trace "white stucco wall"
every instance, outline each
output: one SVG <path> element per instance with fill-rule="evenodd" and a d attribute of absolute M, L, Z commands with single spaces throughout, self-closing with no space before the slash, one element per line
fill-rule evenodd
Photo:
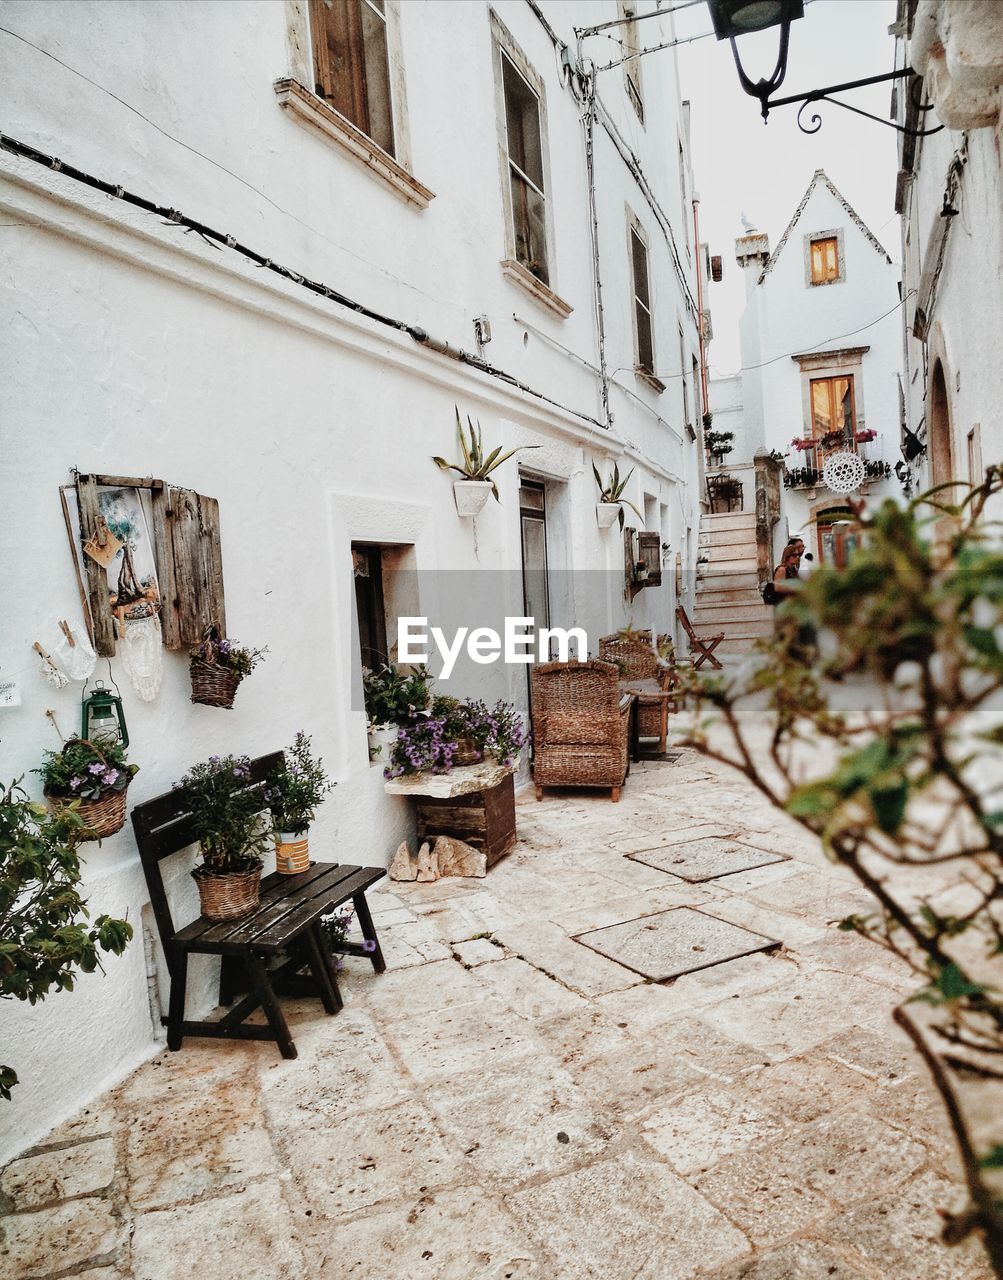
<path fill-rule="evenodd" d="M 474 525 L 456 517 L 449 480 L 432 466 L 429 455 L 455 453 L 454 404 L 481 421 L 486 441 L 543 446 L 520 458 L 549 485 L 551 560 L 554 571 L 621 570 L 622 540 L 596 528 L 591 465 L 635 467 L 629 496 L 691 568 L 695 553 L 697 448 L 683 428 L 677 325 L 696 352 L 696 333 L 655 217 L 606 134 L 597 132 L 596 171 L 613 425 L 608 433 L 249 265 L 242 259 L 34 164 L 0 152 L 0 324 L 0 409 L 4 454 L 3 531 L 8 553 L 0 625 L 0 675 L 20 681 L 21 706 L 0 711 L 0 778 L 28 774 L 54 740 L 46 707 L 69 735 L 79 718 L 79 685 L 55 692 L 41 680 L 31 642 L 55 645 L 57 620 L 80 612 L 57 492 L 71 471 L 157 476 L 219 498 L 229 634 L 270 652 L 227 712 L 192 705 L 185 657 L 164 651 L 164 688 L 150 705 L 136 699 L 118 658 L 111 665 L 125 699 L 137 775 L 129 799 L 136 804 L 167 789 L 191 763 L 218 752 L 258 753 L 284 745 L 304 727 L 339 784 L 319 815 L 315 836 L 345 860 L 382 865 L 411 825 L 406 803 L 383 795 L 381 770 L 369 767 L 363 711 L 354 708 L 352 539 L 405 544 L 417 570 L 521 570 L 516 461 L 497 473 L 502 505 L 491 503 Z M 71 3 L 0 3 L 3 24 L 115 92 L 134 112 L 22 42 L 0 35 L 6 133 L 234 235 L 268 256 L 458 346 L 473 350 L 472 317 L 489 315 L 494 335 L 485 357 L 560 403 L 597 417 L 596 342 L 580 107 L 562 87 L 552 42 L 527 5 L 506 0 L 495 8 L 546 85 L 555 256 L 552 286 L 575 310 L 562 321 L 500 273 L 504 236 L 487 4 L 404 4 L 399 13 L 413 174 L 437 194 L 426 211 L 405 204 L 342 150 L 282 112 L 271 84 L 291 72 L 284 3 Z M 123 958 L 41 1005 L 1 1007 L 3 1055 L 24 1081 L 0 1112 L 0 1161 L 24 1147 L 154 1050 L 140 927 L 146 894 L 130 829 L 86 850 L 84 888 L 93 911 L 127 914 L 138 934 Z M 640 125 L 614 72 L 599 87 L 604 102 L 673 222 L 687 272 L 676 156 L 683 121 L 671 61 L 645 80 L 648 125 Z M 649 230 L 660 395 L 634 376 L 625 213 L 627 205 Z M 602 600 L 570 588 L 554 607 L 606 631 L 628 617 L 618 588 Z M 673 575 L 639 594 L 629 614 L 635 625 L 672 629 Z M 613 0 L 541 6 L 566 41 L 573 26 L 616 16 Z M 498 672 L 470 691 L 526 702 L 523 670 Z M 180 918 L 195 914 L 190 855 L 177 859 L 171 890 Z M 190 1015 L 212 1004 L 214 967 L 206 962 L 190 984 Z M 667 39 L 668 17 L 649 24 Z"/>

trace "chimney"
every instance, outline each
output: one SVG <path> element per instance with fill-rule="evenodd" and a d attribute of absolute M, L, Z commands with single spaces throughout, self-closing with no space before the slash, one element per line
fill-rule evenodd
<path fill-rule="evenodd" d="M 767 234 L 756 231 L 752 232 L 736 239 L 735 246 L 737 263 L 746 271 L 746 292 L 748 297 L 769 258 L 769 238 Z"/>

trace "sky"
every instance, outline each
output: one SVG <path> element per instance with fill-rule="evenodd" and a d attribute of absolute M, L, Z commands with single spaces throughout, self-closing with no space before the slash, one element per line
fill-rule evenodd
<path fill-rule="evenodd" d="M 816 135 L 803 135 L 796 123 L 797 106 L 778 108 L 763 125 L 757 100 L 742 92 L 729 43 L 712 37 L 647 56 L 645 62 L 676 56 L 683 99 L 690 99 L 693 178 L 700 197 L 701 238 L 723 259 L 724 280 L 708 289 L 714 336 L 710 349 L 711 377 L 724 376 L 740 369 L 738 322 L 744 305 L 745 283 L 734 256 L 734 240 L 743 233 L 742 214 L 769 236 L 771 248 L 775 247 L 817 168 L 823 169 L 897 263 L 900 259 L 898 219 L 893 209 L 897 163 L 895 130 L 827 104 L 818 106 L 823 125 Z M 808 0 L 803 18 L 792 23 L 787 77 L 777 96 L 784 96 L 893 70 L 894 42 L 886 30 L 895 19 L 895 0 Z M 778 51 L 779 28 L 742 37 L 737 43 L 744 67 L 753 80 L 771 74 Z M 842 95 L 854 105 L 887 119 L 892 86 L 884 84 Z M 676 39 L 712 30 L 707 6 L 699 2 L 677 11 Z"/>

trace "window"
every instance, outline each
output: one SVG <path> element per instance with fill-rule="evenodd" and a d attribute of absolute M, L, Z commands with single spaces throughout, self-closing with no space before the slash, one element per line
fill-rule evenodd
<path fill-rule="evenodd" d="M 544 284 L 549 284 L 546 242 L 546 201 L 544 189 L 543 154 L 539 98 L 504 51 L 500 50 L 510 188 L 516 259 Z"/>
<path fill-rule="evenodd" d="M 640 121 L 644 123 L 644 107 L 641 77 L 641 58 L 633 55 L 639 54 L 642 47 L 634 20 L 636 13 L 636 4 L 618 0 L 619 17 L 626 22 L 621 28 L 621 39 L 622 57 L 629 60 L 624 62 L 625 87 L 628 98 Z"/>
<path fill-rule="evenodd" d="M 355 125 L 389 155 L 395 155 L 385 0 L 310 0 L 309 10 L 316 94 Z"/>
<path fill-rule="evenodd" d="M 377 670 L 388 663 L 387 625 L 384 598 L 382 564 L 382 549 L 379 545 L 365 544 L 352 544 L 352 552 L 361 660 L 363 668 Z"/>
<path fill-rule="evenodd" d="M 687 253 L 691 255 L 690 222 L 690 213 L 687 203 L 686 163 L 683 143 L 679 140 L 678 147 L 679 187 L 682 212 L 682 217 Z"/>
<path fill-rule="evenodd" d="M 634 301 L 636 343 L 636 360 L 638 371 L 654 376 L 653 338 L 649 285 L 647 248 L 637 230 L 632 226 L 629 231 Z"/>
<path fill-rule="evenodd" d="M 853 381 L 852 377 L 831 377 L 810 380 L 810 393 L 812 436 L 818 441 L 835 432 L 845 433 L 847 447 L 855 448 L 853 439 L 856 427 Z"/>
<path fill-rule="evenodd" d="M 837 236 L 811 240 L 810 247 L 810 261 L 811 283 L 816 284 L 830 283 L 841 279 L 839 246 Z"/>

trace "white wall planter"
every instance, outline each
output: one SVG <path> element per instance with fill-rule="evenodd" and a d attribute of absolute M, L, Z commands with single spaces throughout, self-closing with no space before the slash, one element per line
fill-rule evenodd
<path fill-rule="evenodd" d="M 454 484 L 454 498 L 458 514 L 462 517 L 468 518 L 475 517 L 483 508 L 492 491 L 492 483 L 487 481 L 456 480 Z"/>
<path fill-rule="evenodd" d="M 599 528 L 603 530 L 609 529 L 617 519 L 620 508 L 620 503 L 596 503 L 596 509 L 597 523 Z"/>
<path fill-rule="evenodd" d="M 385 765 L 389 763 L 391 749 L 398 735 L 398 725 L 389 723 L 368 726 L 368 743 L 371 763 Z"/>

